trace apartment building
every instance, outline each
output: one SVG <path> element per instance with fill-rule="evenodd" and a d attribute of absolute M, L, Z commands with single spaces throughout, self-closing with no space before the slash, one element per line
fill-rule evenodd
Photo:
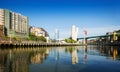
<path fill-rule="evenodd" d="M 9 37 L 14 37 L 18 36 L 19 37 L 28 37 L 29 35 L 29 21 L 28 17 L 20 14 L 21 13 L 16 13 L 6 9 L 0 9 L 0 26 L 3 27 L 3 33 L 0 34 L 2 34 Z"/>

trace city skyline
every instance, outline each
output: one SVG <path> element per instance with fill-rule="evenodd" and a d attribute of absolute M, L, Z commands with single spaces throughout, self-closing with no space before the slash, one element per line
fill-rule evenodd
<path fill-rule="evenodd" d="M 74 25 L 78 26 L 79 28 L 79 32 L 78 37 L 83 37 L 83 31 L 86 30 L 88 31 L 88 36 L 91 36 L 102 35 L 109 31 L 109 32 L 111 31 L 120 29 L 119 22 L 120 24 L 120 1 L 116 0 L 79 0 L 42 0 L 29 0 L 29 3 L 28 0 L 10 0 L 6 1 L 2 0 L 0 2 L 0 8 L 8 9 L 18 13 L 20 13 L 24 15 L 29 17 L 31 26 L 42 27 L 49 33 L 51 38 L 54 38 L 55 29 L 59 29 L 60 33 L 60 38 L 66 38 L 70 36 L 71 34 L 71 26 Z"/>

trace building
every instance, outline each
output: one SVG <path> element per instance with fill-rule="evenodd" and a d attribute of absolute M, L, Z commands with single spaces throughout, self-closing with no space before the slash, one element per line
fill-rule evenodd
<path fill-rule="evenodd" d="M 36 29 L 35 35 L 37 36 L 41 36 L 46 37 L 47 35 L 46 34 L 47 32 L 42 28 L 39 27 L 37 28 Z"/>
<path fill-rule="evenodd" d="M 116 30 L 118 31 L 108 32 L 105 34 L 109 36 L 107 38 L 106 36 L 106 41 L 107 43 L 111 42 L 111 43 L 115 42 L 119 42 L 120 40 L 120 30 Z"/>
<path fill-rule="evenodd" d="M 4 35 L 4 11 L 2 10 L 0 10 L 0 37 L 3 37 Z"/>
<path fill-rule="evenodd" d="M 48 32 L 44 29 L 40 27 L 36 27 L 38 28 L 31 26 L 30 29 L 30 34 L 37 36 L 41 36 L 45 37 L 47 41 L 45 42 L 49 42 L 49 36 Z"/>
<path fill-rule="evenodd" d="M 33 35 L 38 36 L 49 37 L 49 35 L 46 30 L 40 27 L 36 28 L 32 26 L 30 28 L 30 34 L 35 34 Z"/>
<path fill-rule="evenodd" d="M 0 25 L 0 37 L 3 37 L 4 36 L 3 32 L 4 33 L 3 25 Z"/>
<path fill-rule="evenodd" d="M 29 21 L 27 16 L 24 16 L 18 13 L 16 13 L 6 9 L 0 9 L 0 22 L 1 28 L 3 25 L 3 35 L 10 37 L 17 37 L 15 36 L 22 37 L 28 37 L 29 35 Z"/>
<path fill-rule="evenodd" d="M 72 35 L 71 33 L 72 40 L 73 40 L 77 41 L 78 31 L 78 26 L 77 28 L 74 24 L 72 27 L 72 33 L 71 31 Z"/>

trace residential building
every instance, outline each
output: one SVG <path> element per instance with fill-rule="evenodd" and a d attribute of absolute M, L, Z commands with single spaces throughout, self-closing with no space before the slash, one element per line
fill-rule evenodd
<path fill-rule="evenodd" d="M 4 26 L 4 11 L 2 10 L 0 10 L 0 37 L 1 37 L 5 36 L 3 34 L 4 32 L 4 28 L 3 30 Z"/>
<path fill-rule="evenodd" d="M 40 27 L 36 28 L 32 26 L 30 28 L 30 33 L 36 35 L 34 36 L 38 36 L 49 37 L 48 32 L 47 34 L 47 30 L 46 32 L 43 28 Z"/>
<path fill-rule="evenodd" d="M 49 42 L 49 36 L 48 32 L 44 29 L 40 27 L 36 27 L 38 28 L 31 26 L 30 29 L 30 34 L 32 34 L 36 36 L 42 36 L 46 38 L 47 42 Z"/>
<path fill-rule="evenodd" d="M 28 37 L 29 35 L 29 20 L 27 16 L 24 16 L 18 13 L 16 13 L 6 9 L 0 9 L 0 25 L 3 26 L 4 30 L 3 28 L 3 33 L 5 36 L 12 37 L 17 37 L 15 36 L 22 37 Z"/>

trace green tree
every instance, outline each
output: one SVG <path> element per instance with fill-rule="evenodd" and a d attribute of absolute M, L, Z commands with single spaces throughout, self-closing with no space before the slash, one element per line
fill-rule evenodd
<path fill-rule="evenodd" d="M 29 36 L 29 40 L 36 41 L 37 41 L 37 36 L 30 34 Z"/>
<path fill-rule="evenodd" d="M 70 43 L 76 43 L 77 41 L 70 39 L 72 38 L 69 38 L 65 39 L 65 42 Z"/>
<path fill-rule="evenodd" d="M 46 38 L 42 36 L 38 36 L 37 39 L 38 40 L 45 42 L 46 42 Z"/>

